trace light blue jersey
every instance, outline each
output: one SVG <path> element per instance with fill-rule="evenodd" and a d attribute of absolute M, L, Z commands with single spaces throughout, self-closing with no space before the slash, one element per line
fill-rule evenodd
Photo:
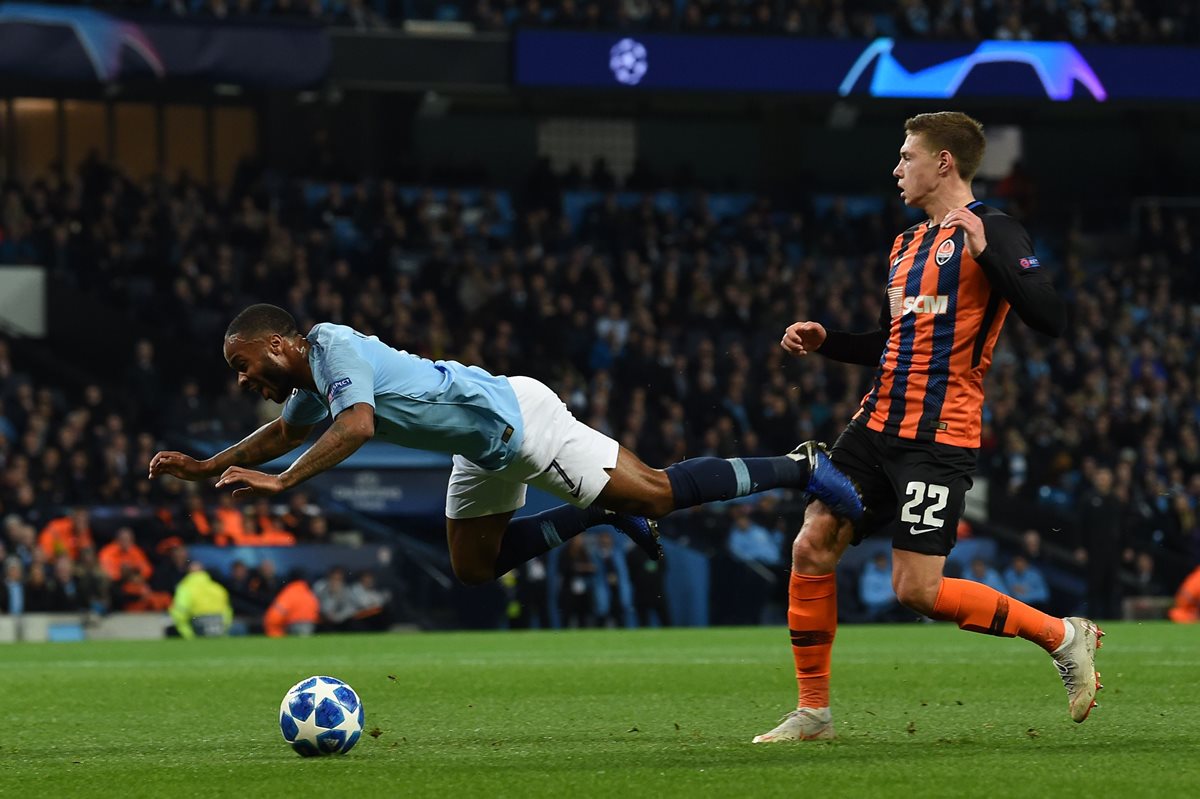
<path fill-rule="evenodd" d="M 290 424 L 311 425 L 361 402 L 375 408 L 375 438 L 407 447 L 460 455 L 483 469 L 494 470 L 506 466 L 516 454 L 523 438 L 523 421 L 515 392 L 506 377 L 494 376 L 479 367 L 463 365 L 454 361 L 432 361 L 388 346 L 374 336 L 368 337 L 347 326 L 325 323 L 315 325 L 306 337 L 311 346 L 308 361 L 319 393 L 297 388 L 284 404 L 282 417 Z"/>

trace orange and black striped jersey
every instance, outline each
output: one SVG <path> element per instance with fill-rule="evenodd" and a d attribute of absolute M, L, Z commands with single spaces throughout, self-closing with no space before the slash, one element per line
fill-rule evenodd
<path fill-rule="evenodd" d="M 958 228 L 944 229 L 924 221 L 898 236 L 891 251 L 885 301 L 878 331 L 862 335 L 830 331 L 819 352 L 837 360 L 878 365 L 875 379 L 855 417 L 871 429 L 904 438 L 977 449 L 980 441 L 984 378 L 991 362 L 994 347 L 1010 306 L 1028 324 L 1047 335 L 1060 335 L 1065 325 L 1065 308 L 1034 252 L 1029 236 L 1018 222 L 997 210 L 975 201 L 968 207 L 983 220 L 987 246 L 976 260 L 967 251 L 964 232 Z"/>

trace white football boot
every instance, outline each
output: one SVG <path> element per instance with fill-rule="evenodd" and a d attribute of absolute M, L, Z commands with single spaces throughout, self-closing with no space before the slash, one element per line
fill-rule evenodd
<path fill-rule="evenodd" d="M 837 736 L 832 722 L 830 708 L 800 708 L 791 712 L 784 717 L 779 725 L 770 731 L 757 736 L 753 739 L 753 743 L 769 743 L 773 742 L 832 739 Z"/>
<path fill-rule="evenodd" d="M 1096 651 L 1101 647 L 1100 640 L 1104 634 L 1092 620 L 1079 617 L 1067 617 L 1062 621 L 1073 628 L 1074 634 L 1071 640 L 1052 653 L 1053 660 L 1067 690 L 1071 717 L 1077 723 L 1083 722 L 1088 716 L 1092 708 L 1098 706 L 1095 700 L 1096 692 L 1103 687 L 1100 681 L 1100 674 L 1095 668 Z"/>

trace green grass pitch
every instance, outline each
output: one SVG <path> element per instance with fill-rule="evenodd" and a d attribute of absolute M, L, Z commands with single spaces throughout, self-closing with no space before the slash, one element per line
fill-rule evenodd
<path fill-rule="evenodd" d="M 29 645 L 0 647 L 4 733 L 0 740 L 0 796 L 239 797 L 628 797 L 1027 796 L 1200 796 L 1198 628 L 1151 624 L 1110 624 L 1098 664 L 1107 685 L 1091 718 L 1080 726 L 1069 721 L 1062 683 L 1045 654 L 1028 642 L 964 633 L 947 624 L 842 628 L 834 648 L 833 699 L 838 741 L 751 746 L 751 736 L 770 728 L 794 703 L 794 680 L 786 630 L 774 628 L 338 636 L 285 640 L 256 639 Z M 278 704 L 289 685 L 312 674 L 330 674 L 350 682 L 365 702 L 367 736 L 345 757 L 301 759 L 283 743 L 277 727 Z"/>

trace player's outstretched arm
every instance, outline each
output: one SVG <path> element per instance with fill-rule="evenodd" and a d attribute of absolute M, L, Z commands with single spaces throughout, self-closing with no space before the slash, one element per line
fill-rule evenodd
<path fill-rule="evenodd" d="M 306 440 L 313 426 L 290 425 L 281 417 L 263 426 L 242 441 L 206 460 L 197 460 L 183 453 L 172 451 L 158 452 L 149 463 L 149 477 L 153 478 L 163 475 L 170 475 L 184 480 L 195 481 L 218 476 L 231 466 L 252 466 L 268 461 L 292 451 Z"/>
<path fill-rule="evenodd" d="M 850 333 L 839 331 L 829 331 L 820 323 L 812 321 L 801 321 L 788 326 L 780 345 L 789 353 L 799 357 L 815 352 L 837 361 L 870 366 L 876 365 L 886 344 L 885 321 L 883 315 L 887 313 L 886 308 L 881 315 L 880 327 L 876 330 L 862 333 Z"/>
<path fill-rule="evenodd" d="M 374 435 L 374 407 L 368 403 L 358 403 L 340 412 L 328 430 L 281 475 L 271 475 L 233 465 L 223 471 L 215 487 L 240 486 L 234 490 L 234 498 L 272 495 L 291 488 L 336 465 L 351 455 Z"/>

